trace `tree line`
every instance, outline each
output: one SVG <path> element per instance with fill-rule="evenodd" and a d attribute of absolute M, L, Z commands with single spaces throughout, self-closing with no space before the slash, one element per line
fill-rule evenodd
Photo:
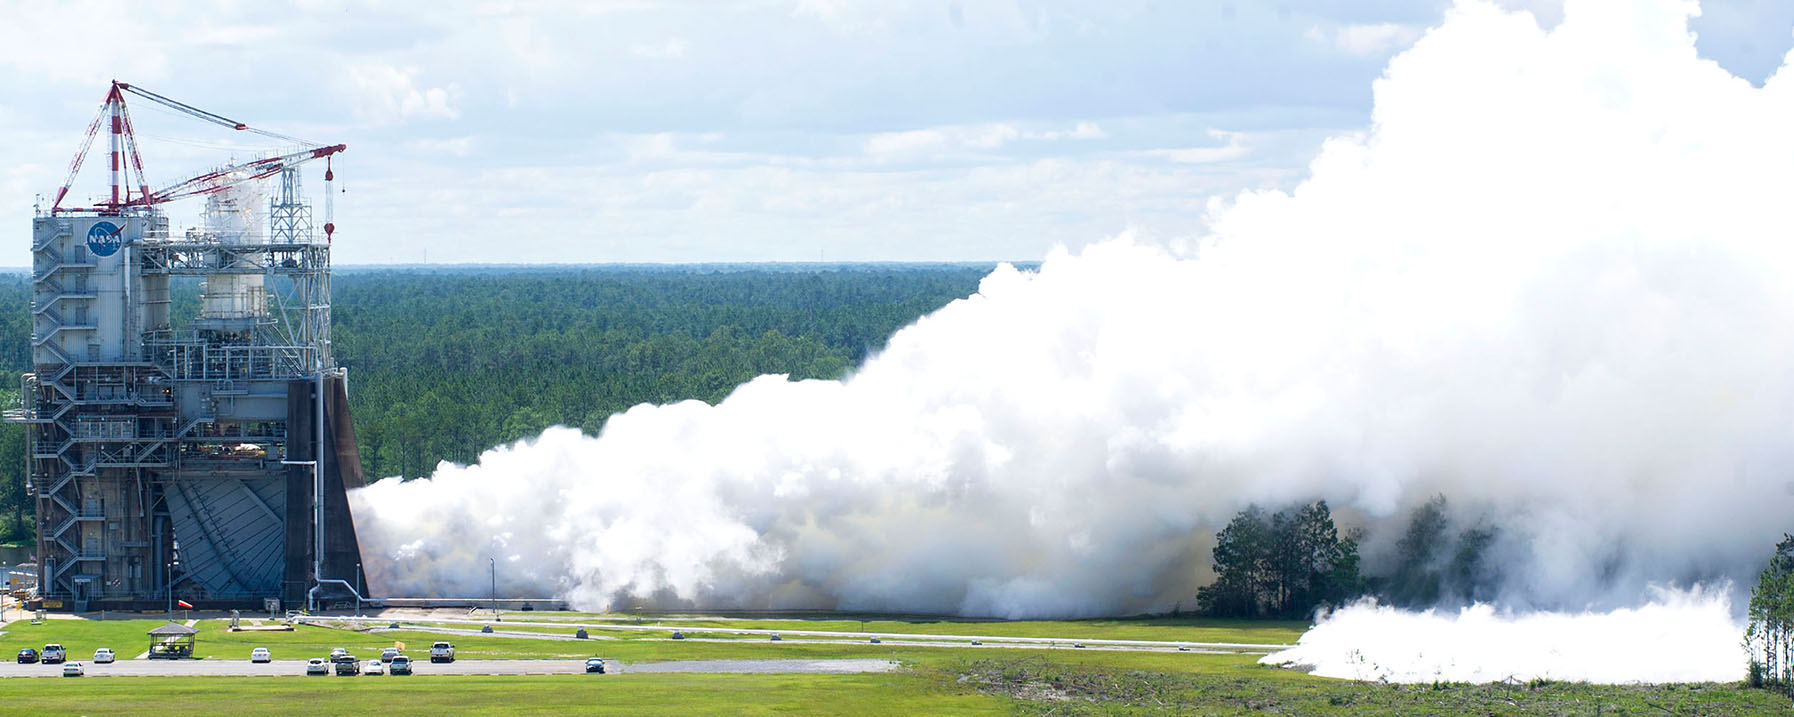
<path fill-rule="evenodd" d="M 1794 535 L 1784 535 L 1784 539 L 1776 545 L 1768 564 L 1759 575 L 1757 585 L 1753 588 L 1747 610 L 1748 625 L 1744 637 L 1744 646 L 1748 656 L 1747 683 L 1753 687 L 1773 689 L 1794 696 Z"/>

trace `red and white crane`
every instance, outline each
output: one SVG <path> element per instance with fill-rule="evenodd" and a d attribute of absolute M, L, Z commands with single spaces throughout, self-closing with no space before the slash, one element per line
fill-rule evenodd
<path fill-rule="evenodd" d="M 324 227 L 327 238 L 334 232 L 334 225 L 330 216 L 330 188 L 335 176 L 328 158 L 347 149 L 343 144 L 323 145 L 253 127 L 122 82 L 113 81 L 100 110 L 88 128 L 84 139 L 52 204 L 51 213 L 86 211 L 115 215 L 130 207 L 149 207 L 189 197 L 215 193 L 240 183 L 262 179 L 307 162 L 322 158 L 328 162 L 325 177 L 327 214 Z M 247 132 L 302 147 L 298 151 L 224 166 L 179 181 L 155 191 L 149 189 L 124 96 L 126 92 L 184 115 L 234 130 Z M 110 200 L 93 207 L 63 207 L 62 202 L 68 193 L 101 126 L 109 118 L 110 122 Z M 134 171 L 136 181 L 134 194 L 130 178 Z"/>

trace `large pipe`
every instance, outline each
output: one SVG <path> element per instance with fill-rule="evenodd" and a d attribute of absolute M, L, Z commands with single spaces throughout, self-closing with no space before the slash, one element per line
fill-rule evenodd
<path fill-rule="evenodd" d="M 308 607 L 315 607 L 312 596 L 315 591 L 324 581 L 322 570 L 325 548 L 325 496 L 322 466 L 324 458 L 324 376 L 320 357 L 314 357 L 318 368 L 316 387 L 316 425 L 315 446 L 313 459 L 314 477 L 314 580 L 317 584 L 308 594 Z"/>
<path fill-rule="evenodd" d="M 349 590 L 359 601 L 372 602 L 358 591 L 349 583 L 343 580 L 337 579 L 321 579 L 307 592 L 307 598 L 308 608 L 315 612 L 316 606 L 316 593 L 327 583 L 333 583 L 342 585 L 345 589 Z"/>

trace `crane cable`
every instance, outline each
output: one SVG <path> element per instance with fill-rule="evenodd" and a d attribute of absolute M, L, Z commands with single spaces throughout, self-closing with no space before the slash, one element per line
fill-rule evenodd
<path fill-rule="evenodd" d="M 135 86 L 121 83 L 120 89 L 169 108 L 186 115 L 232 129 L 249 132 L 273 139 L 298 144 L 308 148 L 314 148 L 322 146 L 316 143 L 277 133 L 248 126 L 248 125 L 180 102 Z"/>

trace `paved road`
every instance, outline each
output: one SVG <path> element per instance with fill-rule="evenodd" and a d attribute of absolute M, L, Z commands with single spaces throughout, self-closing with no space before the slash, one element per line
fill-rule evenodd
<path fill-rule="evenodd" d="M 728 634 L 764 637 L 836 638 L 859 641 L 875 637 L 888 644 L 905 644 L 915 646 L 967 646 L 973 641 L 983 642 L 985 646 L 1038 647 L 1068 646 L 1082 644 L 1092 648 L 1129 648 L 1156 651 L 1267 653 L 1289 648 L 1294 645 L 1246 643 L 1017 636 L 960 635 L 919 633 L 855 632 L 819 630 L 694 626 L 658 624 L 625 624 L 593 622 L 584 624 L 589 630 L 645 631 L 669 634 L 676 629 L 689 636 L 708 634 Z M 345 617 L 301 617 L 301 622 L 321 624 L 352 622 L 383 624 L 394 622 L 391 617 Z M 508 620 L 495 624 L 500 627 L 550 627 L 563 629 L 572 626 L 561 622 Z M 474 619 L 431 618 L 430 623 L 484 625 L 495 623 Z M 423 631 L 453 631 L 461 628 L 409 625 L 400 620 L 403 629 Z M 556 639 L 554 635 L 505 630 L 511 634 L 498 636 Z"/>
<path fill-rule="evenodd" d="M 606 663 L 612 673 L 787 673 L 842 674 L 891 671 L 898 666 L 895 662 L 876 659 L 833 659 L 829 660 L 695 660 L 627 665 L 613 660 Z M 83 663 L 87 677 L 118 676 L 305 676 L 306 660 L 281 660 L 258 664 L 242 660 L 122 660 L 111 664 Z M 449 663 L 414 662 L 414 671 L 419 675 L 516 675 L 584 673 L 584 660 L 483 660 L 464 659 Z M 63 665 L 0 663 L 0 677 L 61 677 Z"/>

